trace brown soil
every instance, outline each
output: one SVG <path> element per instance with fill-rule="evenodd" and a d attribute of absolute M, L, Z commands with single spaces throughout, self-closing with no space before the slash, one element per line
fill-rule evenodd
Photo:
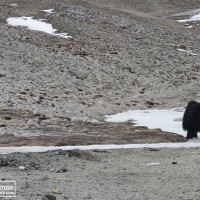
<path fill-rule="evenodd" d="M 3 137 L 1 137 L 0 142 L 0 146 L 24 146 L 28 145 L 45 146 L 54 145 L 54 146 L 77 145 L 102 144 L 114 144 L 147 143 L 170 142 L 184 142 L 185 138 L 181 136 L 174 133 L 165 132 L 158 129 L 150 130 L 146 127 L 140 126 L 133 126 L 133 122 L 129 122 L 113 123 L 104 121 L 95 123 L 82 121 L 71 121 L 70 119 L 61 117 L 52 119 L 43 115 L 39 113 L 34 114 L 30 111 L 26 110 L 15 110 L 7 108 L 8 109 L 2 108 L 4 109 L 0 109 L 0 116 L 3 123 L 1 124 L 2 128 L 9 129 L 13 130 L 11 134 L 4 133 Z M 32 124 L 26 124 L 32 120 Z M 21 127 L 17 126 L 17 124 L 21 124 Z M 33 123 L 35 121 L 37 123 Z"/>

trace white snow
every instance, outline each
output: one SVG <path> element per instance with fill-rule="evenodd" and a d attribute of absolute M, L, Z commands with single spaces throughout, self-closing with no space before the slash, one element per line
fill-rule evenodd
<path fill-rule="evenodd" d="M 44 12 L 51 14 L 53 13 L 54 9 L 49 9 L 45 10 L 41 10 Z"/>
<path fill-rule="evenodd" d="M 103 145 L 97 145 L 69 146 L 60 146 L 62 147 L 54 146 L 30 146 L 12 147 L 0 147 L 0 154 L 6 154 L 16 152 L 26 153 L 27 152 L 44 152 L 52 150 L 103 150 L 122 149 L 136 149 L 145 148 L 195 148 L 200 147 L 200 143 L 199 140 L 198 140 L 194 139 L 196 140 L 191 140 L 187 142 L 181 143 L 164 143 L 144 144 L 129 144 L 117 145 L 113 144 Z M 199 142 L 194 142 L 197 141 Z"/>
<path fill-rule="evenodd" d="M 105 116 L 107 122 L 121 122 L 130 120 L 134 121 L 137 125 L 144 126 L 146 126 L 151 129 L 161 129 L 164 131 L 173 132 L 181 135 L 186 136 L 186 131 L 185 133 L 182 129 L 182 120 L 176 120 L 182 118 L 184 110 L 183 108 L 179 108 L 175 109 L 166 110 L 168 109 L 159 110 L 157 109 L 147 110 L 137 110 L 124 112 L 113 115 L 107 116 Z"/>
<path fill-rule="evenodd" d="M 197 55 L 199 54 L 194 53 L 191 51 L 179 48 L 178 51 L 185 52 L 190 55 L 198 56 Z"/>
<path fill-rule="evenodd" d="M 189 28 L 188 29 L 193 27 L 194 26 L 190 25 L 187 27 L 185 28 Z"/>
<path fill-rule="evenodd" d="M 196 14 L 198 15 L 195 15 L 189 18 L 190 19 L 177 20 L 178 22 L 182 22 L 182 23 L 186 22 L 199 21 L 200 21 L 200 14 Z"/>
<path fill-rule="evenodd" d="M 176 21 L 183 23 L 189 22 L 200 21 L 200 9 L 195 9 L 197 10 L 191 10 L 186 12 L 180 13 L 173 15 L 171 16 L 175 17 L 184 18 Z"/>
<path fill-rule="evenodd" d="M 66 33 L 56 33 L 57 29 L 53 29 L 52 25 L 48 23 L 44 22 L 41 20 L 36 20 L 32 18 L 34 17 L 11 17 L 6 20 L 9 25 L 14 26 L 20 26 L 29 28 L 31 30 L 41 31 L 52 35 L 61 37 L 66 38 L 72 38 Z"/>
<path fill-rule="evenodd" d="M 145 165 L 147 166 L 151 166 L 160 165 L 160 163 L 158 162 L 154 163 L 149 163 Z"/>

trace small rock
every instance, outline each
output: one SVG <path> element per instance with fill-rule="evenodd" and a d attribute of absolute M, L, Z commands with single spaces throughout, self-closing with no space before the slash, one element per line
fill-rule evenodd
<path fill-rule="evenodd" d="M 0 124 L 0 127 L 6 127 L 6 125 L 4 124 Z"/>
<path fill-rule="evenodd" d="M 172 164 L 176 164 L 178 163 L 174 161 L 173 163 L 172 161 Z"/>
<path fill-rule="evenodd" d="M 52 172 L 55 171 L 55 170 L 56 169 L 52 168 L 48 171 Z"/>
<path fill-rule="evenodd" d="M 73 150 L 69 150 L 68 152 L 68 156 L 71 157 L 76 157 L 80 158 L 82 156 L 81 153 L 80 153 L 77 151 Z"/>
<path fill-rule="evenodd" d="M 63 150 L 57 150 L 59 151 L 55 151 L 55 155 L 66 155 L 66 152 Z"/>
<path fill-rule="evenodd" d="M 22 181 L 21 188 L 23 189 L 27 189 L 29 186 L 28 181 L 24 178 Z"/>
<path fill-rule="evenodd" d="M 150 106 L 154 106 L 156 104 L 154 102 L 150 101 L 146 101 L 146 104 Z"/>
<path fill-rule="evenodd" d="M 50 191 L 54 194 L 61 194 L 61 191 L 58 189 L 55 188 Z"/>
<path fill-rule="evenodd" d="M 0 157 L 0 166 L 8 166 L 8 159 L 7 158 L 3 156 L 4 157 Z"/>
<path fill-rule="evenodd" d="M 29 165 L 36 170 L 38 170 L 40 168 L 40 164 L 37 162 L 31 162 Z"/>
<path fill-rule="evenodd" d="M 159 149 L 157 148 L 148 148 L 149 151 L 159 151 Z"/>
<path fill-rule="evenodd" d="M 70 74 L 74 76 L 78 79 L 84 80 L 88 75 L 86 75 L 88 74 L 82 71 L 70 71 Z"/>
<path fill-rule="evenodd" d="M 70 199 L 65 195 L 63 194 L 61 195 L 63 199 Z"/>
<path fill-rule="evenodd" d="M 56 200 L 56 197 L 52 195 L 47 195 L 43 196 L 41 200 Z"/>
<path fill-rule="evenodd" d="M 3 77 L 7 76 L 5 75 L 7 74 L 3 71 L 1 71 L 0 74 L 0 78 Z"/>
<path fill-rule="evenodd" d="M 23 171 L 27 169 L 26 168 L 25 166 L 19 166 L 19 170 Z"/>
<path fill-rule="evenodd" d="M 48 180 L 50 178 L 46 175 L 44 176 L 40 179 L 41 181 Z"/>
<path fill-rule="evenodd" d="M 187 50 L 187 46 L 182 44 L 178 46 L 180 47 L 178 48 L 182 49 Z"/>
<path fill-rule="evenodd" d="M 2 117 L 6 120 L 11 120 L 12 118 L 13 117 L 7 116 Z"/>
<path fill-rule="evenodd" d="M 64 167 L 62 168 L 58 170 L 57 169 L 57 173 L 63 173 L 68 171 L 68 169 Z"/>

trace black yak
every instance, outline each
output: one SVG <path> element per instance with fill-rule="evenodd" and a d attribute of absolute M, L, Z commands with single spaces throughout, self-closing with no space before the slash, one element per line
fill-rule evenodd
<path fill-rule="evenodd" d="M 199 103 L 195 101 L 192 101 L 188 102 L 185 112 L 183 116 L 183 121 L 182 125 L 184 130 L 187 130 L 187 139 L 197 138 L 198 137 L 197 134 L 200 130 L 200 103 Z"/>

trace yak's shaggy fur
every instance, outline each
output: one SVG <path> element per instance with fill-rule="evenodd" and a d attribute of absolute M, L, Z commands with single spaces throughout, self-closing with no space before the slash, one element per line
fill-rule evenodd
<path fill-rule="evenodd" d="M 197 134 L 200 130 L 200 103 L 199 103 L 195 101 L 192 101 L 188 102 L 183 118 L 183 123 L 182 125 L 184 130 L 187 130 L 187 139 L 197 138 Z"/>

